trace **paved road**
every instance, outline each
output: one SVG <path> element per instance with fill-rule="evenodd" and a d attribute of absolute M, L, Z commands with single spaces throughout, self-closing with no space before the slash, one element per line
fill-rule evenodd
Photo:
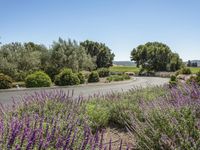
<path fill-rule="evenodd" d="M 82 86 L 66 87 L 60 87 L 46 88 L 42 89 L 46 91 L 57 90 L 62 90 L 66 92 L 69 91 L 74 91 L 74 96 L 78 96 L 81 95 L 85 97 L 90 96 L 88 95 L 101 94 L 105 94 L 114 91 L 119 92 L 126 91 L 132 88 L 137 87 L 145 87 L 149 86 L 162 85 L 166 83 L 168 83 L 169 79 L 165 78 L 153 77 L 135 77 L 134 80 L 124 81 L 122 82 L 108 83 L 90 84 Z M 27 94 L 32 94 L 35 92 L 41 91 L 41 89 L 27 89 L 15 90 L 11 89 L 13 90 L 0 91 L 0 103 L 4 104 L 8 104 L 12 102 L 12 97 L 18 97 L 23 96 Z"/>

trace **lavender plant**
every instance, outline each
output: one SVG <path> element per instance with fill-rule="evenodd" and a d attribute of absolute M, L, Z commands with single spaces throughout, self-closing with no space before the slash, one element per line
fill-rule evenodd
<path fill-rule="evenodd" d="M 97 130 L 93 133 L 91 127 L 87 123 L 87 117 L 83 117 L 82 113 L 82 104 L 84 103 L 81 97 L 77 99 L 73 99 L 73 94 L 67 93 L 60 91 L 53 91 L 48 93 L 46 92 L 36 93 L 33 95 L 29 95 L 23 98 L 23 100 L 20 104 L 15 102 L 9 110 L 3 106 L 1 106 L 0 125 L 0 149 L 13 150 L 13 149 L 20 150 L 24 149 L 29 150 L 35 149 L 39 150 L 48 149 L 67 150 L 72 149 L 70 150 L 82 149 L 80 150 L 89 149 L 95 150 L 100 149 L 111 149 L 112 145 L 112 139 L 110 142 L 106 142 L 104 138 L 104 130 Z M 118 141 L 118 149 L 123 149 L 122 142 Z"/>
<path fill-rule="evenodd" d="M 49 150 L 56 149 L 70 150 L 89 149 L 95 150 L 102 149 L 133 149 L 133 146 L 126 146 L 126 143 L 119 138 L 117 141 L 110 140 L 106 137 L 104 128 L 111 126 L 117 128 L 129 130 L 132 136 L 133 144 L 136 137 L 136 149 L 198 149 L 200 146 L 199 137 L 200 139 L 200 108 L 200 88 L 197 84 L 183 85 L 168 87 L 170 86 L 148 88 L 144 89 L 140 88 L 135 89 L 122 93 L 111 92 L 106 95 L 95 95 L 85 99 L 81 97 L 74 99 L 73 95 L 73 91 L 66 93 L 62 91 L 56 91 L 46 92 L 44 91 L 23 97 L 22 101 L 20 102 L 14 100 L 12 105 L 8 107 L 1 105 L 0 114 L 0 149 L 17 150 L 21 150 L 25 149 L 30 150 L 34 149 L 41 150 L 45 149 Z"/>
<path fill-rule="evenodd" d="M 155 100 L 151 102 L 142 102 L 139 109 L 143 110 L 143 120 L 139 119 L 136 115 L 132 114 L 132 125 L 128 127 L 133 136 L 137 138 L 137 145 L 138 149 L 184 149 L 188 150 L 192 149 L 197 150 L 200 146 L 200 140 L 199 142 L 200 134 L 200 128 L 199 124 L 200 118 L 199 112 L 200 108 L 200 87 L 195 84 L 191 85 L 182 85 L 178 87 L 171 87 L 170 97 L 169 95 L 164 98 Z"/>

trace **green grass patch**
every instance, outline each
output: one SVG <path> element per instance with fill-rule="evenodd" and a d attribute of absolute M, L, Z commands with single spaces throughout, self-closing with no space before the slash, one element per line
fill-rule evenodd
<path fill-rule="evenodd" d="M 189 67 L 191 70 L 193 74 L 195 74 L 199 72 L 200 70 L 200 68 L 198 67 Z"/>
<path fill-rule="evenodd" d="M 113 72 L 133 72 L 137 74 L 138 73 L 139 73 L 140 68 L 129 66 L 112 66 L 111 68 L 110 66 L 110 71 Z"/>

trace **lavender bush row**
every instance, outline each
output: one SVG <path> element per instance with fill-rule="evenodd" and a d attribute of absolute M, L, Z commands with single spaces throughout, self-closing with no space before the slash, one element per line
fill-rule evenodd
<path fill-rule="evenodd" d="M 83 100 L 82 96 L 74 100 L 73 98 L 73 93 L 65 93 L 62 91 L 53 91 L 51 92 L 45 92 L 37 93 L 24 97 L 21 103 L 14 102 L 12 107 L 8 111 L 8 107 L 1 106 L 0 125 L 0 149 L 4 149 L 13 150 L 11 149 L 21 150 L 25 149 L 28 150 L 35 149 L 39 150 L 46 149 L 61 149 L 65 150 L 72 149 L 70 150 L 83 149 L 90 149 L 94 150 L 99 149 L 113 149 L 113 142 L 117 142 L 118 146 L 114 149 L 129 149 L 126 145 L 124 148 L 122 141 L 114 141 L 110 140 L 109 142 L 105 140 L 104 135 L 104 130 L 97 130 L 93 133 L 90 126 L 88 126 L 87 116 L 84 116 L 83 102 L 84 103 L 88 102 Z"/>
<path fill-rule="evenodd" d="M 104 136 L 104 128 L 114 125 L 115 128 L 127 128 L 133 136 L 133 142 L 129 143 L 132 145 L 136 140 L 137 149 L 189 149 L 190 146 L 194 149 L 200 146 L 198 140 L 200 136 L 199 127 L 199 120 L 200 88 L 195 84 L 191 85 L 186 85 L 167 87 L 169 86 L 148 88 L 144 89 L 140 88 L 134 89 L 124 93 L 116 93 L 112 92 L 105 95 L 94 95 L 85 100 L 83 97 L 73 98 L 73 91 L 66 93 L 62 91 L 42 92 L 36 93 L 32 95 L 28 95 L 20 102 L 14 99 L 13 106 L 9 107 L 1 106 L 0 116 L 1 120 L 0 131 L 0 149 L 74 149 L 131 149 L 135 146 L 127 146 L 127 142 L 119 140 L 113 141 Z"/>
<path fill-rule="evenodd" d="M 145 101 L 140 102 L 139 109 L 142 110 L 142 118 L 138 118 L 134 113 L 130 114 L 132 121 L 132 125 L 128 125 L 130 132 L 137 140 L 137 149 L 169 149 L 173 150 L 175 149 L 198 150 L 200 146 L 200 88 L 197 84 L 187 85 L 185 84 L 178 87 L 171 87 L 170 94 L 163 98 L 163 97 L 150 102 L 143 102 Z"/>
<path fill-rule="evenodd" d="M 66 124 L 63 129 L 59 123 L 59 120 L 53 120 L 50 122 L 43 121 L 46 120 L 38 117 L 34 119 L 36 120 L 30 121 L 34 118 L 25 117 L 27 118 L 21 119 L 15 118 L 13 117 L 10 123 L 5 122 L 1 121 L 0 126 L 1 143 L 0 146 L 1 149 L 14 149 L 18 150 L 23 149 L 29 150 L 34 149 L 42 150 L 43 149 L 61 149 L 65 150 L 70 149 L 111 149 L 112 145 L 112 140 L 108 143 L 104 143 L 104 132 L 98 132 L 93 135 L 90 130 L 89 126 L 85 126 L 82 133 L 79 123 L 73 124 Z M 119 146 L 119 150 L 122 146 L 122 142 Z"/>

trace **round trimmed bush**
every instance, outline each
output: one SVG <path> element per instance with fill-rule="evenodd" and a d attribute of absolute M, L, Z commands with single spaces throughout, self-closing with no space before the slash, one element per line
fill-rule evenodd
<path fill-rule="evenodd" d="M 4 74 L 0 73 L 0 89 L 8 89 L 12 87 L 12 78 Z"/>
<path fill-rule="evenodd" d="M 108 68 L 99 68 L 97 71 L 99 75 L 99 77 L 106 77 L 110 75 L 110 72 Z"/>
<path fill-rule="evenodd" d="M 79 72 L 77 75 L 80 81 L 80 84 L 84 84 L 85 82 L 85 77 L 83 73 Z"/>
<path fill-rule="evenodd" d="M 52 83 L 51 79 L 45 72 L 41 71 L 36 71 L 36 72 L 27 76 L 25 80 L 26 87 L 50 87 Z"/>
<path fill-rule="evenodd" d="M 71 85 L 76 85 L 80 84 L 80 80 L 76 74 L 72 74 L 72 80 Z"/>
<path fill-rule="evenodd" d="M 99 76 L 98 72 L 94 71 L 92 72 L 91 73 L 88 78 L 88 82 L 90 83 L 95 82 L 99 82 Z"/>
<path fill-rule="evenodd" d="M 124 74 L 123 76 L 124 80 L 129 80 L 130 78 L 131 77 L 127 74 Z"/>
<path fill-rule="evenodd" d="M 55 84 L 61 86 L 73 85 L 77 85 L 80 84 L 80 81 L 77 75 L 73 73 L 71 69 L 65 68 L 56 76 L 55 80 Z"/>
<path fill-rule="evenodd" d="M 177 83 L 177 77 L 175 75 L 171 75 L 170 78 L 169 84 L 172 85 L 176 85 Z"/>
<path fill-rule="evenodd" d="M 190 68 L 185 67 L 181 69 L 180 73 L 183 74 L 188 75 L 192 73 L 190 69 Z"/>

